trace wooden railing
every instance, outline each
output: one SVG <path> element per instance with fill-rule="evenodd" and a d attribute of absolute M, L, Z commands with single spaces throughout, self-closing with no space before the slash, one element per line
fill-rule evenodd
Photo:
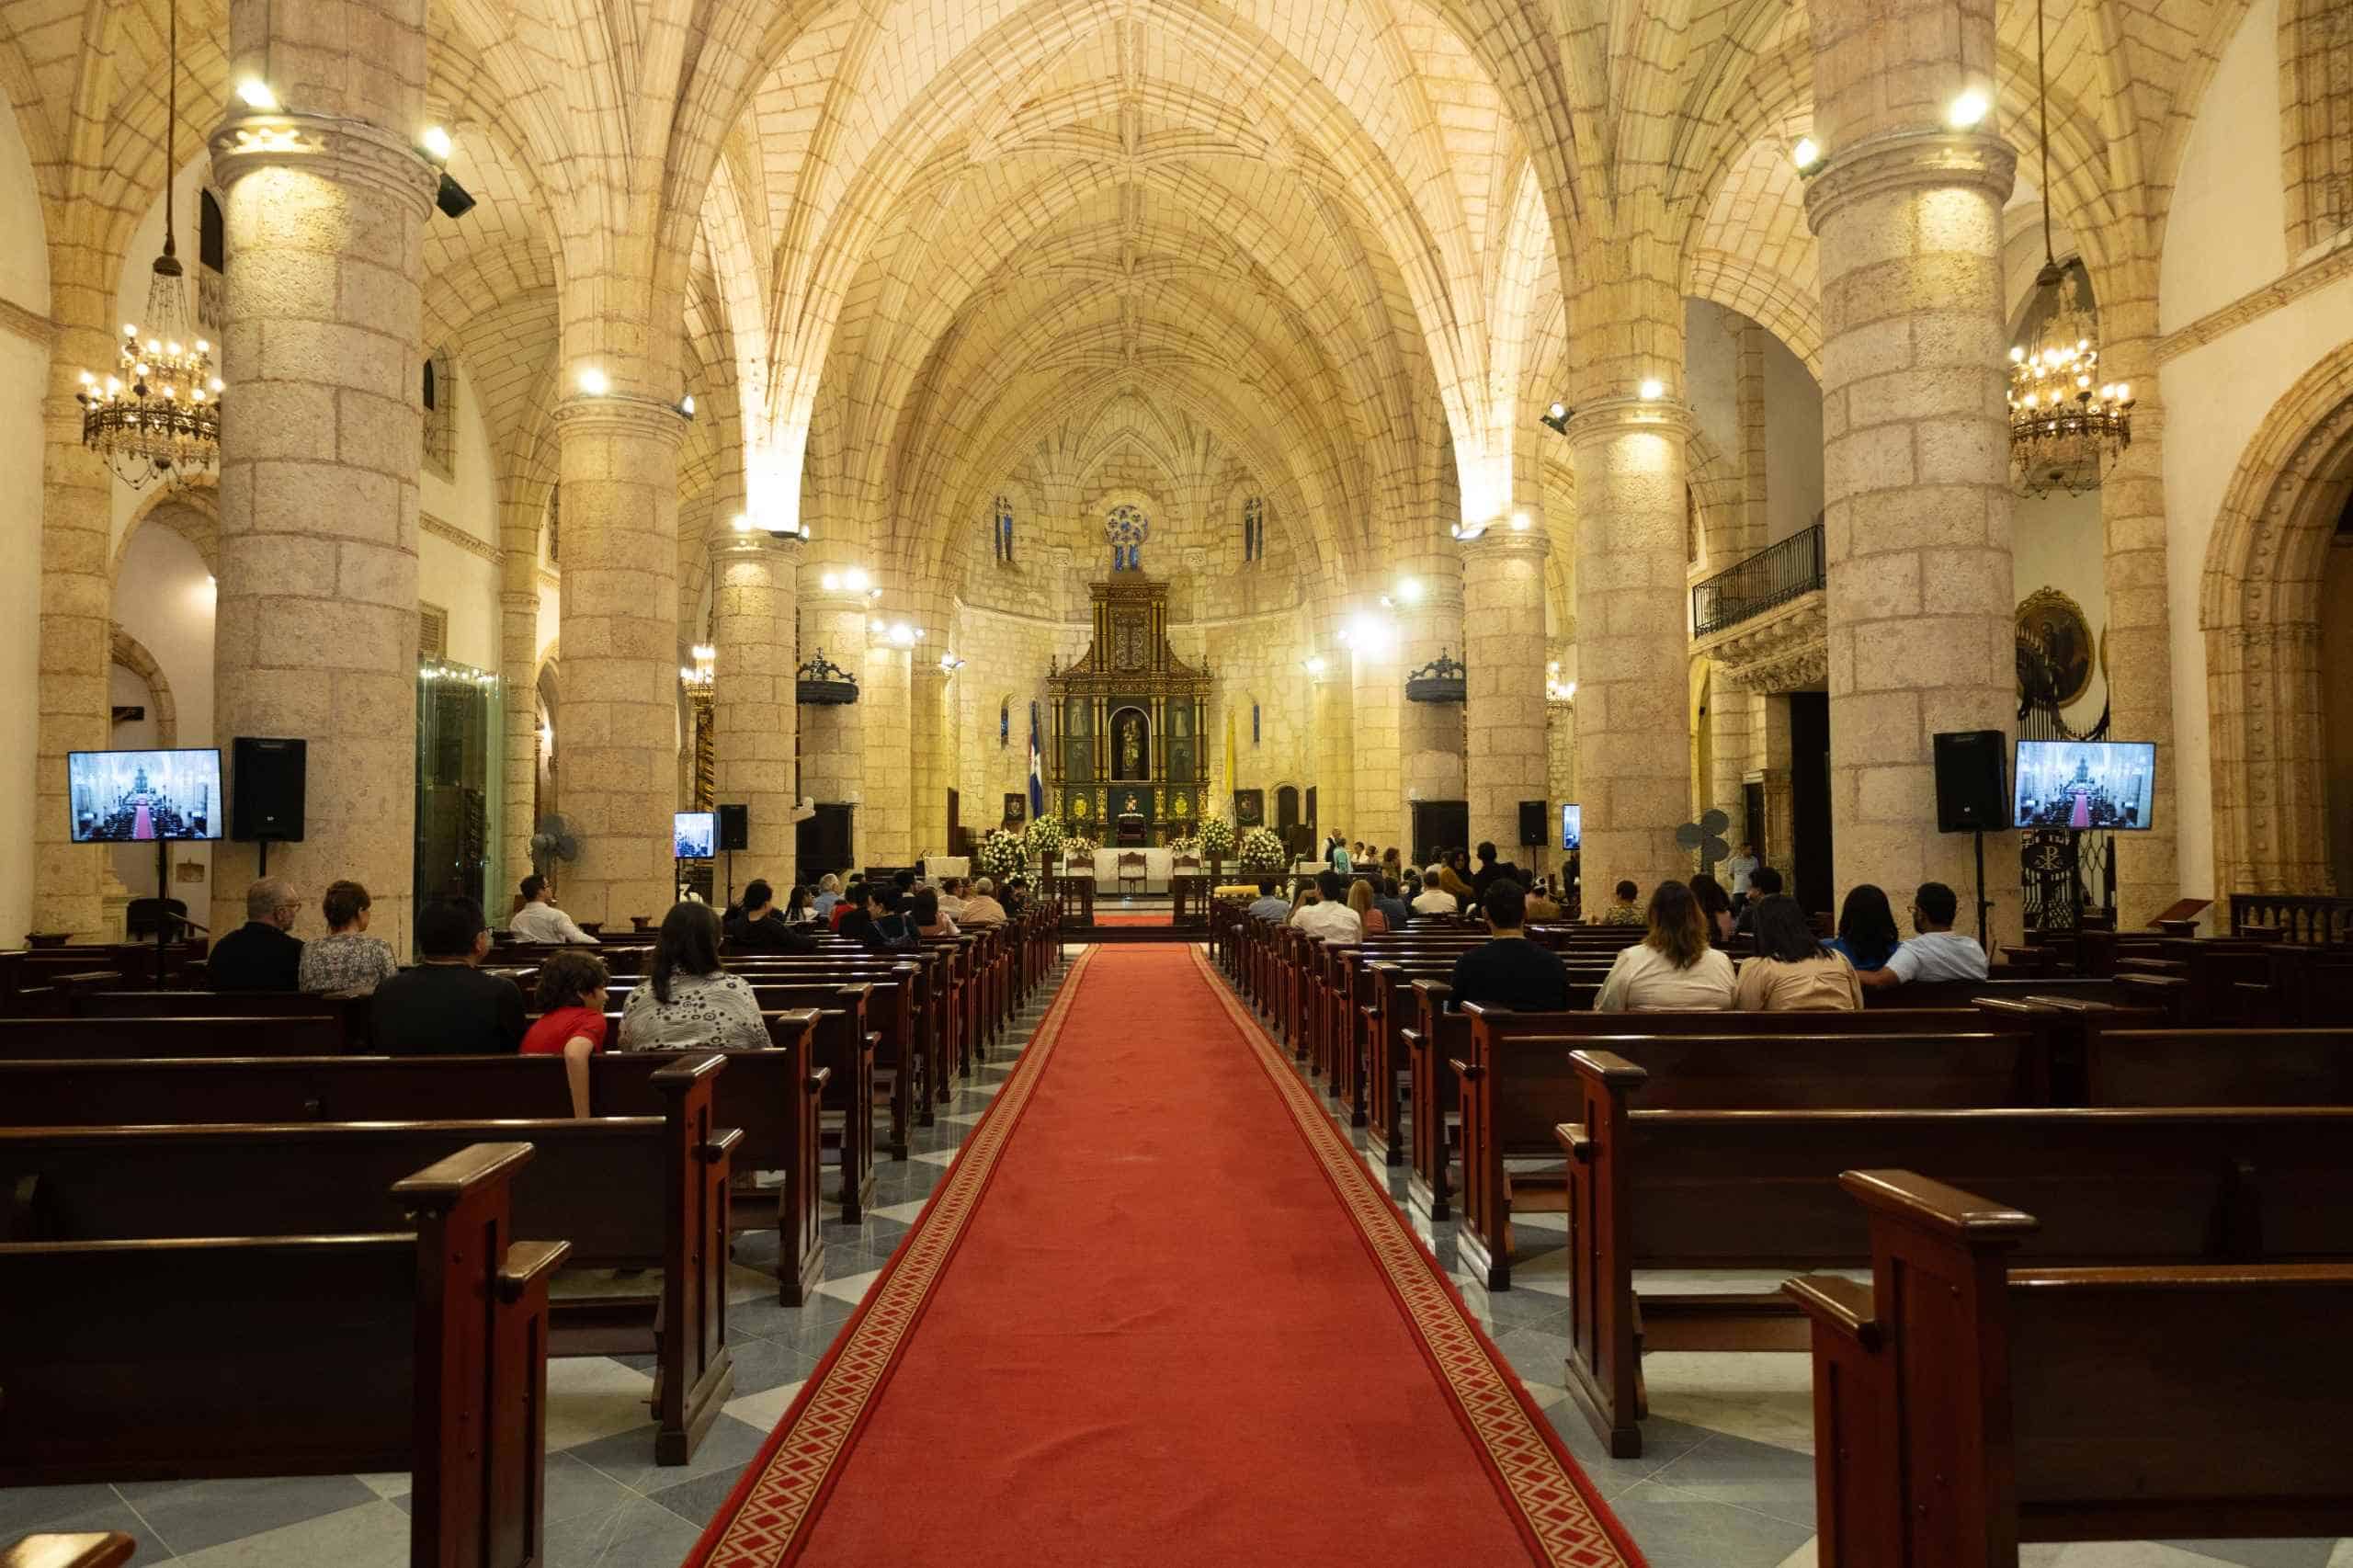
<path fill-rule="evenodd" d="M 2247 935 L 2250 926 L 2276 933 L 2279 941 L 2328 946 L 2353 945 L 2353 897 L 2264 893 L 2232 893 L 2230 901 L 2233 936 Z"/>

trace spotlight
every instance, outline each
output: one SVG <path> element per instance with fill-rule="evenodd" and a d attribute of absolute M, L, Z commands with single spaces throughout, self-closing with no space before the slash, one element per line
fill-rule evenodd
<path fill-rule="evenodd" d="M 733 519 L 732 527 L 735 532 L 744 533 L 750 531 L 751 526 L 750 520 L 745 514 L 737 513 Z"/>
<path fill-rule="evenodd" d="M 1423 596 L 1423 586 L 1416 578 L 1410 577 L 1401 578 L 1397 585 L 1398 596 L 1407 604 L 1419 603 Z"/>
<path fill-rule="evenodd" d="M 1821 162 L 1821 150 L 1818 143 L 1810 137 L 1802 137 L 1792 146 L 1791 154 L 1792 164 L 1802 175 L 1812 173 Z"/>
<path fill-rule="evenodd" d="M 838 575 L 833 573 L 823 574 L 821 585 L 824 591 L 830 592 L 835 591 L 840 585 Z"/>
<path fill-rule="evenodd" d="M 1515 531 L 1527 532 L 1531 527 L 1531 519 L 1529 514 L 1525 511 L 1518 511 L 1513 514 L 1510 520 L 1510 527 Z"/>
<path fill-rule="evenodd" d="M 1302 663 L 1304 670 L 1313 676 L 1320 676 L 1324 673 L 1326 666 L 1325 660 L 1320 655 L 1307 657 Z"/>
<path fill-rule="evenodd" d="M 1984 90 L 1970 87 L 1953 99 L 1948 109 L 1948 123 L 1953 129 L 1962 131 L 1972 129 L 1984 120 L 1991 110 L 1990 99 Z"/>
<path fill-rule="evenodd" d="M 236 97 L 250 108 L 266 113 L 276 111 L 279 106 L 277 97 L 266 83 L 257 78 L 248 77 L 239 83 L 236 89 Z"/>
<path fill-rule="evenodd" d="M 1567 424 L 1574 411 L 1563 403 L 1556 401 L 1551 404 L 1549 409 L 1540 421 L 1557 434 L 1565 435 Z"/>
<path fill-rule="evenodd" d="M 868 574 L 863 569 L 853 567 L 845 574 L 843 581 L 845 586 L 853 591 L 865 591 L 870 585 L 870 579 Z"/>
<path fill-rule="evenodd" d="M 420 144 L 424 151 L 437 162 L 446 163 L 453 153 L 454 143 L 449 132 L 443 127 L 436 125 L 426 129 L 420 137 Z"/>
<path fill-rule="evenodd" d="M 600 397 L 607 395 L 610 390 L 609 378 L 599 369 L 592 366 L 582 369 L 578 375 L 578 385 L 581 392 L 588 396 Z"/>
<path fill-rule="evenodd" d="M 1665 388 L 1663 381 L 1655 378 L 1649 378 L 1643 381 L 1638 387 L 1639 396 L 1645 401 L 1656 401 L 1664 395 Z"/>
<path fill-rule="evenodd" d="M 453 220 L 461 218 L 472 210 L 476 203 L 474 199 L 445 171 L 440 174 L 437 191 L 436 203 L 442 214 Z"/>
<path fill-rule="evenodd" d="M 689 392 L 682 397 L 677 406 L 681 415 L 690 420 L 696 415 L 696 403 L 693 395 Z"/>

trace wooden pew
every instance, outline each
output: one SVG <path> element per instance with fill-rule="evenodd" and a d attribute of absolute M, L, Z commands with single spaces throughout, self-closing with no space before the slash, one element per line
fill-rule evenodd
<path fill-rule="evenodd" d="M 2019 1267 L 2013 1254 L 2038 1251 L 2042 1216 L 1902 1170 L 1849 1170 L 1840 1183 L 1867 1216 L 1872 1285 L 1834 1277 L 1792 1279 L 1786 1288 L 1813 1321 L 1819 1562 L 1824 1568 L 1927 1562 L 2016 1568 L 2020 1541 L 2179 1538 L 2333 1537 L 2353 1532 L 2353 1473 L 2338 1435 L 2353 1416 L 2353 1359 L 2344 1350 L 2353 1322 L 2353 1268 L 2341 1262 L 2150 1262 L 2131 1256 L 2088 1267 Z"/>
<path fill-rule="evenodd" d="M 2118 1016 L 2093 1015 L 2085 1038 L 2085 1099 L 2088 1105 L 2130 1107 L 2199 1106 L 2353 1105 L 2353 1028 L 2242 1028 L 2154 1029 L 2118 1027 Z"/>
<path fill-rule="evenodd" d="M 117 1531 L 76 1534 L 47 1533 L 25 1536 L 0 1550 L 0 1568 L 118 1568 L 133 1555 L 137 1544 L 131 1536 Z"/>
<path fill-rule="evenodd" d="M 255 1016 L 201 1015 L 187 1017 L 108 1017 L 0 1019 L 0 1060 L 84 1059 L 133 1059 L 169 1056 L 310 1056 L 341 1054 L 347 1047 L 343 1021 L 331 1016 Z"/>
<path fill-rule="evenodd" d="M 514 1223 L 531 1234 L 565 1236 L 578 1267 L 658 1270 L 658 1295 L 556 1297 L 551 1311 L 551 1355 L 655 1355 L 656 1462 L 686 1464 L 733 1389 L 725 1330 L 727 1189 L 739 1132 L 713 1126 L 713 1088 L 726 1060 L 707 1053 L 662 1066 L 646 1079 L 660 1103 L 660 1115 L 585 1119 L 212 1124 L 0 1130 L 0 1185 L 16 1194 L 6 1241 L 77 1242 L 204 1238 L 233 1221 L 240 1234 L 278 1236 L 368 1233 L 397 1225 L 400 1214 L 384 1196 L 390 1180 L 492 1139 L 529 1141 L 535 1158 L 514 1187 Z"/>
<path fill-rule="evenodd" d="M 542 1537 L 548 1281 L 569 1250 L 563 1242 L 516 1240 L 510 1216 L 511 1183 L 532 1153 L 528 1143 L 478 1144 L 393 1184 L 392 1197 L 410 1221 L 392 1233 L 0 1244 L 0 1486 L 411 1471 L 412 1568 L 533 1568 Z"/>
<path fill-rule="evenodd" d="M 1956 1184 L 2001 1189 L 2052 1219 L 2037 1244 L 2051 1259 L 2114 1258 L 2128 1242 L 2151 1258 L 2353 1256 L 2353 1108 L 2152 1109 L 1635 1109 L 1648 1074 L 1614 1053 L 1577 1051 L 1574 1059 L 1588 1108 L 1555 1131 L 1568 1160 L 1572 1346 L 1563 1376 L 1593 1428 L 1620 1458 L 1641 1452 L 1640 1354 L 1644 1350 L 1803 1348 L 1804 1336 L 1780 1293 L 1635 1294 L 1635 1270 L 1855 1267 L 1869 1259 L 1863 1233 L 1836 1183 L 1839 1171 L 1908 1162 Z"/>
<path fill-rule="evenodd" d="M 564 1119 L 572 1110 L 566 1077 L 558 1057 L 408 1057 L 0 1062 L 0 1127 L 102 1127 L 110 1125 L 374 1120 L 421 1121 L 451 1117 Z M 649 1080 L 682 1057 L 722 1056 L 731 1065 L 715 1095 L 715 1119 L 745 1135 L 733 1161 L 738 1185 L 730 1227 L 737 1232 L 775 1227 L 779 1240 L 781 1301 L 801 1305 L 820 1274 L 823 1254 L 817 1129 L 822 1097 L 834 1068 L 814 1062 L 817 1014 L 804 1010 L 769 1016 L 770 1049 L 756 1051 L 600 1053 L 591 1059 L 591 1108 L 597 1116 L 659 1114 L 662 1098 Z M 871 1190 L 871 1165 L 852 1164 L 859 1151 L 854 1139 L 842 1144 L 844 1189 L 855 1199 Z M 753 1179 L 763 1169 L 785 1174 L 779 1188 L 758 1188 Z"/>

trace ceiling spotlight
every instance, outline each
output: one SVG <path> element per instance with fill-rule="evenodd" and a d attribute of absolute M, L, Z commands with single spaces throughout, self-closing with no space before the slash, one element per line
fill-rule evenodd
<path fill-rule="evenodd" d="M 436 205 L 442 214 L 453 220 L 464 217 L 476 204 L 475 199 L 445 171 L 440 174 L 436 195 Z"/>
<path fill-rule="evenodd" d="M 1665 394 L 1665 385 L 1661 380 L 1654 378 L 1647 378 L 1641 382 L 1638 388 L 1639 396 L 1645 401 L 1656 401 Z"/>
<path fill-rule="evenodd" d="M 1821 150 L 1819 145 L 1812 137 L 1802 137 L 1791 149 L 1791 158 L 1794 165 L 1801 174 L 1811 173 L 1821 162 Z"/>
<path fill-rule="evenodd" d="M 735 532 L 744 533 L 750 531 L 751 524 L 747 515 L 739 512 L 733 519 L 732 526 Z"/>
<path fill-rule="evenodd" d="M 277 97 L 266 83 L 256 77 L 248 77 L 241 80 L 236 88 L 236 97 L 250 108 L 265 113 L 276 111 L 279 106 Z"/>
<path fill-rule="evenodd" d="M 1551 404 L 1549 410 L 1541 418 L 1541 423 L 1558 434 L 1565 435 L 1567 423 L 1573 413 L 1572 409 L 1563 403 L 1556 401 Z"/>
<path fill-rule="evenodd" d="M 886 631 L 886 622 L 878 618 L 870 620 L 870 631 L 879 635 Z"/>
<path fill-rule="evenodd" d="M 582 369 L 578 375 L 578 385 L 581 392 L 587 396 L 599 397 L 607 395 L 610 390 L 609 379 L 601 369 L 592 366 Z"/>
<path fill-rule="evenodd" d="M 1948 123 L 1952 129 L 1963 131 L 1974 128 L 1984 120 L 1990 111 L 1991 105 L 1989 96 L 1980 88 L 1966 89 L 1953 99 L 1948 109 Z"/>
<path fill-rule="evenodd" d="M 454 144 L 451 135 L 444 127 L 435 125 L 425 129 L 420 137 L 420 144 L 424 151 L 437 162 L 446 163 L 453 153 Z"/>
<path fill-rule="evenodd" d="M 696 402 L 692 393 L 688 392 L 682 397 L 678 405 L 679 412 L 687 418 L 692 419 L 696 413 Z"/>

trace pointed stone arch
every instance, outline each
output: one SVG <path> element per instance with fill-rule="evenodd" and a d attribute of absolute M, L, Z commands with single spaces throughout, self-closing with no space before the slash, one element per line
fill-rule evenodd
<path fill-rule="evenodd" d="M 110 662 L 131 671 L 144 682 L 154 702 L 155 745 L 162 750 L 176 747 L 178 742 L 176 705 L 170 683 L 161 665 L 149 650 L 118 623 L 110 623 Z"/>

